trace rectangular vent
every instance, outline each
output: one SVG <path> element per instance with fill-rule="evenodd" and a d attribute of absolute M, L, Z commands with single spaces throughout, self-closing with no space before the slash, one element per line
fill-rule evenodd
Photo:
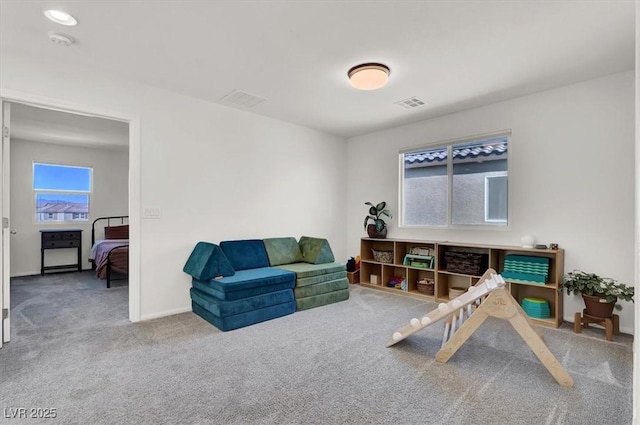
<path fill-rule="evenodd" d="M 252 108 L 268 99 L 238 90 L 235 90 L 221 98 L 221 101 L 229 105 L 241 107 L 246 108 Z"/>
<path fill-rule="evenodd" d="M 422 106 L 426 104 L 426 102 L 415 96 L 399 101 L 393 103 L 407 109 L 411 109 L 416 108 Z"/>

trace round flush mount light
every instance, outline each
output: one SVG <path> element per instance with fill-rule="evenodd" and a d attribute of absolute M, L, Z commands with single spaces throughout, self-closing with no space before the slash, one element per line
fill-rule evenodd
<path fill-rule="evenodd" d="M 353 87 L 360 90 L 373 90 L 381 88 L 387 83 L 390 72 L 390 70 L 386 65 L 378 63 L 365 63 L 352 67 L 347 73 Z"/>
<path fill-rule="evenodd" d="M 67 26 L 73 26 L 77 25 L 77 21 L 74 17 L 67 13 L 63 11 L 52 9 L 47 9 L 43 11 L 43 12 L 46 17 L 50 20 L 56 23 Z"/>
<path fill-rule="evenodd" d="M 63 34 L 51 32 L 49 32 L 48 35 L 50 41 L 56 44 L 66 47 L 68 47 L 72 45 L 74 41 L 70 36 Z"/>

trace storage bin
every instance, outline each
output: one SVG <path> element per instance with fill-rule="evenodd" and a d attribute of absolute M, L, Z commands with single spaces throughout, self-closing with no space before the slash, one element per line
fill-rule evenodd
<path fill-rule="evenodd" d="M 427 295 L 434 295 L 434 289 L 435 283 L 433 279 L 424 278 L 426 279 L 418 280 L 417 283 L 417 288 L 420 293 Z"/>
<path fill-rule="evenodd" d="M 449 272 L 479 276 L 483 274 L 486 271 L 488 262 L 488 255 L 484 254 L 468 252 L 446 251 L 444 254 L 445 266 L 447 271 Z"/>
<path fill-rule="evenodd" d="M 449 299 L 451 300 L 463 294 L 467 291 L 467 288 L 463 287 L 450 287 L 448 293 Z"/>
<path fill-rule="evenodd" d="M 374 261 L 380 262 L 383 263 L 393 263 L 393 251 L 389 251 L 377 250 L 372 248 L 371 250 L 372 252 Z"/>

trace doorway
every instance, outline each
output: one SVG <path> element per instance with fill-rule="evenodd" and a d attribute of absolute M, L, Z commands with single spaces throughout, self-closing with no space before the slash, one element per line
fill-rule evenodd
<path fill-rule="evenodd" d="M 11 178 L 2 184 L 3 198 L 9 193 L 10 204 L 9 225 L 6 233 L 10 241 L 8 252 L 2 257 L 10 260 L 3 262 L 3 302 L 7 309 L 11 302 L 8 289 L 10 277 L 22 279 L 25 275 L 39 275 L 41 251 L 41 228 L 62 229 L 73 227 L 82 230 L 83 247 L 80 262 L 83 269 L 91 269 L 86 256 L 90 247 L 91 221 L 98 216 L 128 215 L 131 230 L 127 297 L 128 321 L 140 321 L 139 244 L 139 218 L 134 212 L 139 210 L 139 171 L 139 120 L 134 117 L 129 117 L 86 107 L 53 101 L 42 102 L 21 95 L 1 99 L 14 112 L 3 126 L 8 127 L 10 134 L 11 153 L 3 156 L 3 166 L 7 155 L 11 161 L 10 174 Z M 67 219 L 59 223 L 39 223 L 35 209 L 38 203 L 33 184 L 33 167 L 35 163 L 50 165 L 61 165 L 85 167 L 96 173 L 91 188 L 89 214 L 78 211 L 66 215 Z M 46 261 L 68 263 L 64 256 L 73 255 L 75 250 L 52 251 Z M 10 338 L 10 316 L 4 323 L 3 341 L 8 342 Z M 115 164 L 112 175 L 108 174 L 109 183 L 105 185 L 105 163 Z M 124 189 L 125 193 L 116 194 L 112 189 L 115 179 L 121 183 L 117 186 Z M 18 162 L 24 162 L 29 156 L 27 171 L 22 163 L 18 172 Z M 40 218 L 54 215 L 40 214 Z M 66 273 L 58 276 L 73 276 Z M 46 124 L 47 119 L 55 120 Z M 126 164 L 121 163 L 124 156 Z"/>

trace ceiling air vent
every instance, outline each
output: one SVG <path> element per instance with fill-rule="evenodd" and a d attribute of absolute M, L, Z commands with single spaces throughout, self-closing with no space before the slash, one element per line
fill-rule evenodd
<path fill-rule="evenodd" d="M 426 104 L 426 102 L 419 98 L 415 96 L 399 101 L 393 103 L 407 109 L 413 109 L 422 106 Z"/>
<path fill-rule="evenodd" d="M 235 106 L 245 108 L 252 108 L 268 99 L 247 93 L 242 91 L 235 90 L 220 99 L 221 101 L 231 106 Z"/>

